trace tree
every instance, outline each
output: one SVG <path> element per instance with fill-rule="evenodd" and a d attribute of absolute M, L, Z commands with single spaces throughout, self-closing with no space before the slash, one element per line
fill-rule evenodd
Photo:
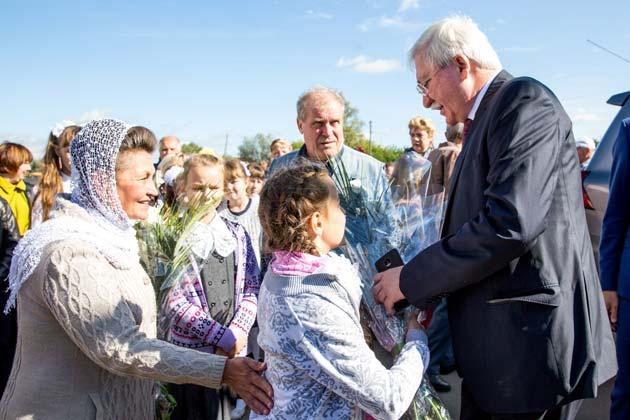
<path fill-rule="evenodd" d="M 244 161 L 253 162 L 261 162 L 269 159 L 270 145 L 274 138 L 274 136 L 270 134 L 265 134 L 259 133 L 252 137 L 246 137 L 238 148 L 239 154 L 239 158 Z"/>
<path fill-rule="evenodd" d="M 350 147 L 357 148 L 363 139 L 365 141 L 365 136 L 362 131 L 365 124 L 358 116 L 358 109 L 356 108 L 344 97 L 344 103 L 345 107 L 344 112 L 344 125 L 343 130 L 344 132 L 345 144 Z"/>
<path fill-rule="evenodd" d="M 190 143 L 183 144 L 181 149 L 183 154 L 195 154 L 202 150 L 202 147 L 194 142 L 190 142 Z"/>
<path fill-rule="evenodd" d="M 358 116 L 359 111 L 344 97 L 345 110 L 344 113 L 344 136 L 346 145 L 359 151 L 370 155 L 382 162 L 392 162 L 398 159 L 405 149 L 394 146 L 384 146 L 377 143 L 371 142 L 366 137 L 363 132 L 363 128 L 366 124 Z"/>

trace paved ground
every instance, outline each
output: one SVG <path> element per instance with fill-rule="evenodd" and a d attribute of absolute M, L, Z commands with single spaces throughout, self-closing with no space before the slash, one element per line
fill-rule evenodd
<path fill-rule="evenodd" d="M 576 420 L 605 420 L 609 419 L 610 397 L 613 382 L 609 381 L 600 387 L 598 394 L 598 398 L 593 400 L 588 400 L 584 402 Z M 449 410 L 454 420 L 459 420 L 460 399 L 459 398 L 461 381 L 455 372 L 445 376 L 446 380 L 454 387 L 450 392 L 439 394 Z"/>

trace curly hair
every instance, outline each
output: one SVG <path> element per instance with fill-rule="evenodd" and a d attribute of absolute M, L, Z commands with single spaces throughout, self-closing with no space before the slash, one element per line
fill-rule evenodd
<path fill-rule="evenodd" d="M 324 166 L 311 163 L 306 163 L 279 170 L 265 184 L 261 192 L 259 208 L 259 216 L 266 239 L 268 248 L 272 251 L 302 252 L 316 254 L 318 253 L 307 230 L 307 218 L 317 211 L 324 211 L 331 196 L 331 186 L 327 181 L 328 173 Z"/>
<path fill-rule="evenodd" d="M 430 138 L 434 138 L 433 137 L 435 133 L 435 128 L 432 121 L 428 118 L 418 116 L 411 119 L 408 124 L 408 127 L 410 131 L 415 128 L 419 129 L 426 132 Z"/>

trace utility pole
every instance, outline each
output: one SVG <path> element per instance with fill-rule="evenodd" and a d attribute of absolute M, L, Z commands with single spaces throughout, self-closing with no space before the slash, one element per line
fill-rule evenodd
<path fill-rule="evenodd" d="M 370 119 L 369 124 L 369 147 L 368 154 L 370 154 L 371 156 L 372 142 L 372 122 Z"/>

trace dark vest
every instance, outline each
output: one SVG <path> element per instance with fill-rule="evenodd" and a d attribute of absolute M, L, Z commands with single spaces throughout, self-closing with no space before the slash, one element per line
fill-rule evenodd
<path fill-rule="evenodd" d="M 202 263 L 201 272 L 202 283 L 207 302 L 210 315 L 214 320 L 224 325 L 228 324 L 234 314 L 234 295 L 235 291 L 234 252 L 230 253 L 227 257 L 223 257 L 214 250 Z"/>

